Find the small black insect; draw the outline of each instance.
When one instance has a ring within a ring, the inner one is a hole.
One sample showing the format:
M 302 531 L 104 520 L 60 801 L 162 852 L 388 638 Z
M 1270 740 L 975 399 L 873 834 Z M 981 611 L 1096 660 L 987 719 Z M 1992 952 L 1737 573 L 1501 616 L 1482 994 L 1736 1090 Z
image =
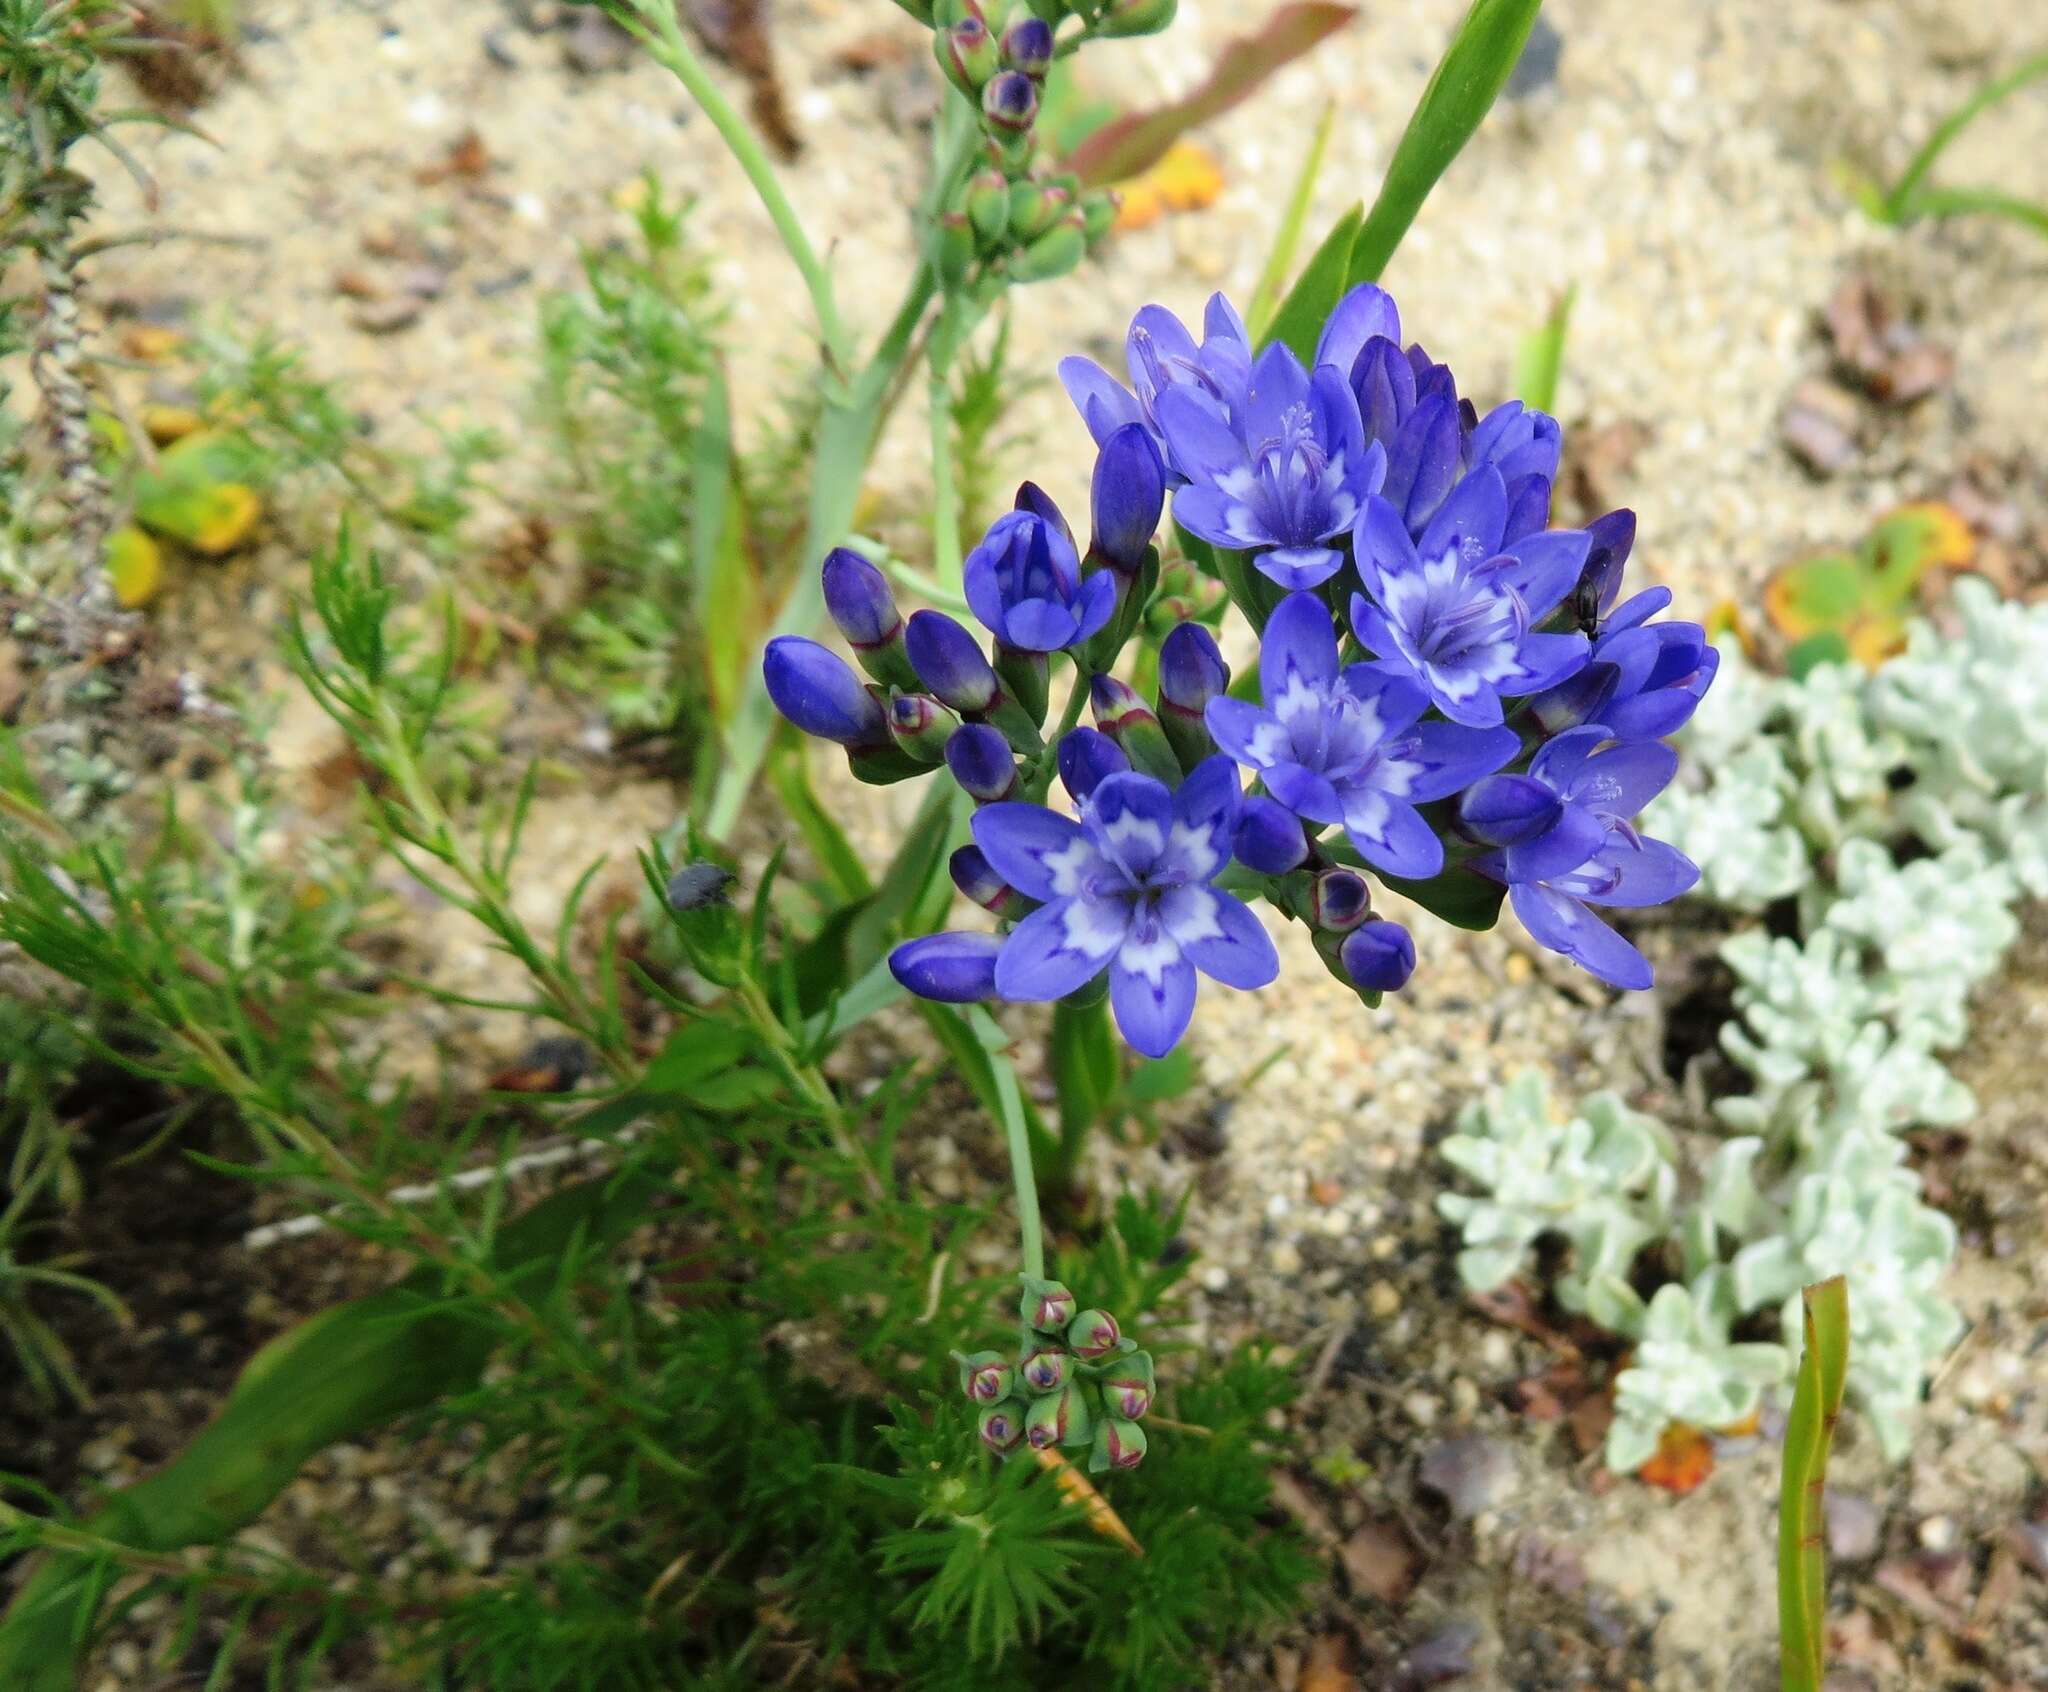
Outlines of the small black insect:
M 1580 580 L 1573 592 L 1571 603 L 1574 620 L 1579 631 L 1590 639 L 1598 633 L 1600 621 L 1600 581 L 1590 574 Z
M 667 901 L 675 911 L 684 912 L 729 903 L 729 890 L 736 877 L 721 865 L 707 861 L 697 861 L 684 866 L 671 877 L 666 888 Z

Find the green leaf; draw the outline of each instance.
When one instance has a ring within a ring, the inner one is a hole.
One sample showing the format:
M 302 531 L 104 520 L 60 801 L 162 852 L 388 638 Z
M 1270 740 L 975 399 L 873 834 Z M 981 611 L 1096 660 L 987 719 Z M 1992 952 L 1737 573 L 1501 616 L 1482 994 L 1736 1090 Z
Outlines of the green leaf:
M 1177 1047 L 1164 1058 L 1137 1062 L 1122 1089 L 1123 1097 L 1137 1103 L 1158 1103 L 1180 1097 L 1192 1087 L 1195 1077 L 1192 1057 L 1185 1046 Z
M 1780 1495 L 1778 1589 L 1781 1630 L 1781 1692 L 1819 1692 L 1825 1672 L 1825 1477 L 1835 1427 L 1842 1403 L 1848 1363 L 1850 1326 L 1846 1280 L 1838 1276 L 1803 1290 L 1804 1345 L 1783 1448 Z
M 1179 137 L 1239 105 L 1273 74 L 1353 21 L 1357 8 L 1318 0 L 1297 0 L 1276 10 L 1257 33 L 1232 41 L 1222 49 L 1208 78 L 1185 97 L 1149 112 L 1123 115 L 1089 134 L 1068 156 L 1065 165 L 1091 187 L 1128 180 L 1159 161 Z
M 1384 875 L 1378 877 L 1388 888 L 1416 902 L 1438 918 L 1457 927 L 1476 932 L 1488 931 L 1496 925 L 1506 888 L 1464 867 L 1453 867 L 1428 880 L 1410 880 Z
M 1786 653 L 1786 672 L 1793 680 L 1802 680 L 1815 669 L 1825 664 L 1851 662 L 1852 655 L 1847 639 L 1837 630 L 1826 630 L 1796 642 Z
M 1353 250 L 1363 217 L 1363 204 L 1354 204 L 1333 226 L 1275 313 L 1261 345 L 1277 341 L 1288 346 L 1305 364 L 1312 360 L 1323 325 L 1346 289 Z
M 701 419 L 693 441 L 692 511 L 690 557 L 692 570 L 692 622 L 701 642 L 705 667 L 704 688 L 715 723 L 729 722 L 742 694 L 745 667 L 758 610 L 758 584 L 747 549 L 741 492 L 732 444 L 728 389 L 722 368 L 713 367 L 706 385 Z
M 1515 392 L 1527 407 L 1547 413 L 1555 412 L 1557 389 L 1561 374 L 1566 333 L 1577 290 L 1574 284 L 1557 297 L 1541 326 L 1524 337 L 1517 350 Z
M 259 471 L 253 450 L 245 439 L 225 432 L 207 429 L 178 440 L 160 454 L 155 467 L 138 473 L 133 484 L 134 516 L 141 526 L 209 556 L 227 553 L 247 540 L 262 512 L 261 502 L 250 482 Z
M 640 1087 L 647 1093 L 690 1095 L 707 1080 L 742 1063 L 758 1049 L 752 1034 L 731 1025 L 706 1019 L 687 1022 L 672 1033 L 645 1073 Z
M 1512 71 L 1540 9 L 1541 0 L 1475 0 L 1423 93 L 1397 147 L 1378 195 L 1351 251 L 1347 285 L 1378 280 L 1435 184 L 1471 138 Z
M 1939 204 L 1945 191 L 1921 188 L 1921 183 L 1945 150 L 1976 118 L 2035 80 L 2048 77 L 2048 50 L 2031 56 L 2002 77 L 1996 78 L 1977 89 L 1931 132 L 1885 198 L 1886 221 L 1902 222 L 1913 216 L 1950 210 L 2033 210 L 2014 200 L 2003 207 L 1980 204 Z M 1990 191 L 1948 190 L 1947 196 L 1981 194 L 2002 201 L 2007 198 Z
M 1334 101 L 1326 102 L 1275 235 L 1274 243 L 1245 312 L 1247 329 L 1256 345 L 1264 340 L 1266 327 L 1277 309 L 1280 296 L 1302 238 L 1314 190 L 1334 126 L 1337 107 Z
M 222 1542 L 256 1519 L 314 1454 L 475 1383 L 491 1353 L 491 1329 L 443 1307 L 428 1308 L 442 1290 L 441 1271 L 425 1267 L 387 1290 L 324 1310 L 263 1347 L 248 1363 L 219 1412 L 175 1458 L 145 1479 L 113 1495 L 81 1525 L 92 1534 L 151 1554 Z M 0 1619 L 0 1686 L 11 1692 L 73 1692 L 106 1587 L 103 1564 L 90 1556 L 52 1555 L 38 1565 Z M 497 1233 L 491 1261 L 500 1272 L 555 1262 L 579 1239 L 587 1244 L 614 1241 L 634 1227 L 665 1183 L 650 1173 L 597 1176 L 544 1200 Z

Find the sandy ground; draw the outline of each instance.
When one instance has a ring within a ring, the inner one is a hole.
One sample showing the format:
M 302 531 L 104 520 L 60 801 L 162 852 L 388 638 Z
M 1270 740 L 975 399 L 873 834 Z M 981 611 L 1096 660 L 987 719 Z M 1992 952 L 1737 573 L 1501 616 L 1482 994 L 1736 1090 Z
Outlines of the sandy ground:
M 1575 427 L 1646 424 L 1649 443 L 1607 491 L 1641 513 L 1640 577 L 1669 582 L 1694 613 L 1725 594 L 1749 602 L 1766 571 L 1803 548 L 1848 538 L 1894 501 L 1935 492 L 1971 453 L 2023 464 L 2008 495 L 2038 519 L 2048 491 L 2031 463 L 2048 376 L 2048 243 L 1990 220 L 1888 232 L 1854 212 L 1830 175 L 1844 156 L 1898 165 L 1935 118 L 2039 30 L 2034 0 L 1726 0 L 1707 8 L 1560 0 L 1547 10 L 1566 41 L 1558 84 L 1495 116 L 1430 204 L 1388 275 L 1409 327 L 1483 402 L 1503 392 L 1516 343 L 1567 284 L 1579 289 L 1559 410 Z M 1482 1323 L 1458 1304 L 1432 1202 L 1443 1178 L 1429 1145 L 1459 1103 L 1527 1063 L 1548 1066 L 1568 1093 L 1613 1084 L 1643 1103 L 1671 1102 L 1656 997 L 1611 1003 L 1506 932 L 1480 939 L 1425 927 L 1417 986 L 1369 1016 L 1291 941 L 1282 988 L 1256 999 L 1205 998 L 1195 1037 L 1205 1087 L 1158 1149 L 1099 1174 L 1199 1182 L 1196 1239 L 1208 1258 L 1199 1318 L 1216 1342 L 1265 1332 L 1310 1358 L 1341 1348 L 1303 1424 L 1317 1452 L 1350 1452 L 1373 1472 L 1334 1505 L 1341 1524 L 1412 1504 L 1417 1453 L 1473 1429 L 1512 1452 L 1512 1480 L 1472 1523 L 1431 1527 L 1422 1589 L 1404 1608 L 1331 1596 L 1331 1611 L 1386 1641 L 1414 1640 L 1461 1616 L 1483 1629 L 1472 1685 L 1646 1684 L 1667 1692 L 1767 1684 L 1771 1658 L 1768 1453 L 1730 1461 L 1690 1498 L 1594 1485 L 1559 1429 L 1528 1426 L 1501 1407 L 1503 1388 L 1543 1365 L 1534 1341 Z M 100 300 L 216 306 L 297 339 L 391 440 L 477 419 L 517 434 L 530 401 L 535 291 L 573 281 L 577 245 L 623 232 L 616 192 L 648 163 L 700 198 L 697 227 L 733 303 L 735 392 L 768 396 L 805 351 L 807 308 L 745 184 L 679 88 L 652 65 L 578 75 L 501 0 L 423 6 L 264 2 L 241 78 L 202 113 L 215 150 L 175 136 L 142 140 L 170 221 L 263 236 L 255 250 L 124 249 L 97 267 Z M 1846 1481 L 1881 1510 L 1891 1551 L 1990 1548 L 2048 1471 L 2048 1418 L 2038 1374 L 2048 1276 L 2039 1211 L 2048 951 L 2035 938 L 1965 1064 L 1987 1118 L 1954 1172 L 1970 1238 L 1955 1290 L 1980 1330 L 1938 1384 L 1921 1453 L 1895 1471 L 1852 1437 Z M 1135 306 L 1156 299 L 1192 316 L 1211 288 L 1248 292 L 1321 103 L 1340 106 L 1315 224 L 1375 184 L 1459 0 L 1387 2 L 1207 133 L 1230 182 L 1218 206 L 1119 240 L 1100 266 L 1021 296 L 1014 333 L 1020 368 L 1043 372 L 1075 345 L 1109 356 Z M 910 72 L 851 73 L 837 55 L 876 30 L 912 33 L 885 0 L 783 0 L 774 15 L 793 112 L 810 148 L 785 179 L 861 327 L 886 314 L 906 267 L 904 205 L 924 170 Z M 1814 317 L 1838 281 L 1868 266 L 1957 354 L 1954 384 L 1884 427 L 1842 475 L 1816 482 L 1779 445 L 1775 420 L 1792 385 L 1825 364 Z M 2041 1685 L 2044 1585 L 2031 1575 L 1974 1664 L 1896 1602 L 1879 1614 L 1898 1651 L 1855 1668 L 1881 1687 Z M 1172 36 L 1089 55 L 1098 82 L 1162 95 L 1188 85 L 1251 8 L 1187 0 Z M 2048 94 L 2036 89 L 1955 147 L 1942 174 L 2048 200 Z M 414 236 L 452 272 L 447 292 L 399 333 L 365 334 L 333 281 Z M 1019 402 L 1017 469 L 1084 509 L 1089 444 L 1054 386 Z M 883 446 L 875 522 L 914 556 L 928 495 L 922 417 L 908 407 Z M 588 844 L 584 796 L 564 795 L 536 820 L 535 900 Z M 418 180 L 472 127 L 493 163 L 480 186 Z M 620 795 L 637 828 L 659 827 L 671 800 L 644 782 Z M 1532 1539 L 1582 1564 L 1580 1583 L 1531 1575 Z M 132 189 L 107 173 L 107 226 L 139 214 Z M 194 593 L 260 596 L 243 563 Z M 1838 1608 L 1863 1610 L 1867 1565 L 1838 1577 Z M 318 735 L 288 719 L 289 761 L 318 762 Z M 1288 1684 L 1286 1658 L 1243 1667 L 1244 1685 Z M 1241 1098 L 1236 1084 L 1280 1044 L 1287 1053 Z

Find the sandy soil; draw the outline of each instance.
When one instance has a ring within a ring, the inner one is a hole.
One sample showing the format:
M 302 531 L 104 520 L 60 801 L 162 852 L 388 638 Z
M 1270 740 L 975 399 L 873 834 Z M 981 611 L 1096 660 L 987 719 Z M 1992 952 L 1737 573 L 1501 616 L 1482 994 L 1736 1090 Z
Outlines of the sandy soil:
M 2035 442 L 2048 375 L 2048 244 L 1995 221 L 1883 231 L 1856 214 L 1829 175 L 1842 156 L 1899 163 L 1936 117 L 2039 29 L 2034 0 L 1727 0 L 1708 8 L 1562 0 L 1547 9 L 1566 41 L 1559 83 L 1496 115 L 1434 199 L 1387 276 L 1416 335 L 1483 400 L 1503 391 L 1516 342 L 1567 284 L 1579 287 L 1560 411 L 1581 430 L 1639 422 L 1649 441 L 1605 491 L 1641 513 L 1640 569 L 1696 612 L 1725 594 L 1750 603 L 1765 571 L 1803 548 L 1847 538 L 1895 500 L 1935 493 L 1972 454 L 2013 467 L 2005 493 L 2037 524 L 2048 502 Z M 1685 1500 L 1596 1477 L 1561 1426 L 1531 1423 L 1502 1400 L 1547 1361 L 1539 1341 L 1479 1318 L 1458 1298 L 1433 1200 L 1444 1178 L 1430 1146 L 1460 1102 L 1526 1064 L 1548 1066 L 1566 1092 L 1614 1084 L 1640 1103 L 1676 1106 L 1657 997 L 1612 1002 L 1506 932 L 1477 938 L 1425 926 L 1416 987 L 1368 1016 L 1296 945 L 1278 993 L 1204 1003 L 1195 1035 L 1204 1086 L 1155 1151 L 1100 1159 L 1098 1176 L 1197 1182 L 1203 1330 L 1216 1344 L 1262 1332 L 1295 1349 L 1321 1380 L 1301 1419 L 1311 1452 L 1365 1466 L 1342 1484 L 1308 1483 L 1341 1532 L 1393 1518 L 1422 1557 L 1418 1590 L 1399 1604 L 1333 1590 L 1275 1659 L 1233 1669 L 1234 1685 L 1288 1685 L 1302 1644 L 1336 1625 L 1380 1668 L 1459 1621 L 1479 1628 L 1470 1686 L 1638 1685 L 1683 1692 L 1770 1682 L 1770 1452 L 1735 1453 Z M 557 35 L 529 31 L 503 0 L 412 6 L 267 0 L 238 79 L 201 116 L 218 149 L 173 136 L 142 142 L 171 221 L 263 236 L 254 250 L 126 249 L 98 266 L 101 302 L 219 306 L 297 339 L 392 441 L 476 419 L 518 434 L 531 383 L 535 291 L 572 280 L 576 246 L 623 230 L 615 195 L 645 163 L 700 196 L 699 227 L 734 305 L 736 392 L 767 395 L 804 351 L 806 304 L 742 180 L 680 90 L 653 66 L 570 72 Z M 1981 1574 L 2024 1501 L 2048 1480 L 2048 1271 L 2041 1037 L 2048 1020 L 2048 945 L 2039 931 L 1988 1007 L 1965 1067 L 1986 1117 L 1962 1147 L 1935 1148 L 1969 1241 L 1954 1289 L 1976 1327 L 1940 1380 L 1916 1455 L 1894 1470 L 1851 1435 L 1842 1482 L 1879 1514 L 1877 1543 L 1837 1572 L 1836 1610 L 1863 1645 L 1844 1688 L 2048 1684 L 2048 1585 L 2029 1573 L 1974 1646 L 1872 1577 L 1917 1555 L 1966 1553 Z M 1014 345 L 1027 371 L 1076 346 L 1109 355 L 1134 307 L 1154 298 L 1192 315 L 1209 289 L 1249 290 L 1298 155 L 1324 99 L 1341 108 L 1315 223 L 1375 184 L 1458 0 L 1390 0 L 1208 133 L 1231 184 L 1217 207 L 1120 240 L 1100 266 L 1022 297 Z M 793 113 L 811 146 L 785 179 L 863 325 L 887 310 L 904 269 L 904 205 L 923 171 L 913 73 L 847 71 L 839 52 L 877 30 L 911 33 L 884 0 L 784 0 L 774 16 Z M 1844 473 L 1816 482 L 1780 445 L 1775 420 L 1793 384 L 1825 366 L 1815 315 L 1840 279 L 1868 267 L 1957 353 L 1955 382 L 1918 409 L 1885 418 Z M 2048 99 L 2036 90 L 1954 148 L 1943 174 L 2048 199 Z M 1187 0 L 1172 37 L 1091 55 L 1100 80 L 1163 93 L 1188 85 L 1246 8 Z M 336 274 L 376 268 L 393 242 L 427 246 L 452 279 L 411 327 L 375 336 L 354 325 Z M 1050 386 L 1019 402 L 1016 468 L 1084 507 L 1087 438 Z M 1471 1433 L 1506 1451 L 1506 1476 L 1470 1521 L 1453 1520 L 1417 1486 L 1417 1461 L 1442 1440 Z M 929 493 L 914 407 L 884 443 L 874 521 L 913 555 Z M 546 802 L 528 867 L 542 905 L 589 850 L 586 794 Z M 196 584 L 162 613 L 167 632 L 195 630 L 219 602 L 268 604 L 269 554 Z M 419 181 L 473 127 L 493 162 L 482 183 Z M 671 798 L 646 782 L 621 794 L 636 829 L 660 827 Z M 314 767 L 327 748 L 294 716 L 286 762 Z M 109 172 L 106 224 L 139 214 L 133 191 Z M 116 1449 L 92 1466 L 116 1480 L 148 1456 Z M 515 1047 L 523 1030 L 490 1025 L 482 1049 Z M 1242 1079 L 1280 1044 L 1288 1050 L 1253 1090 Z M 141 1686 L 114 1658 L 100 1685 Z

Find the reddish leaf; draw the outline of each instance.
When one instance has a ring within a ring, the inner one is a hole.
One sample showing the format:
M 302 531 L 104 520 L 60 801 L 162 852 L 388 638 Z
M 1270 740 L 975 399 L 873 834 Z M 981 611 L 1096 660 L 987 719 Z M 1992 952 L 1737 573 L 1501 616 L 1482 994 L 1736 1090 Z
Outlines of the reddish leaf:
M 1087 136 L 1071 153 L 1066 164 L 1090 186 L 1106 185 L 1132 178 L 1160 160 L 1176 140 L 1191 129 L 1236 107 L 1273 74 L 1351 22 L 1357 8 L 1315 0 L 1298 0 L 1277 10 L 1258 33 L 1226 44 L 1209 78 L 1180 100 L 1149 112 L 1125 114 Z
M 1667 1426 L 1660 1437 L 1657 1452 L 1637 1471 L 1638 1479 L 1681 1496 L 1694 1490 L 1708 1478 L 1714 1467 L 1713 1446 L 1707 1433 L 1686 1424 L 1674 1422 Z

